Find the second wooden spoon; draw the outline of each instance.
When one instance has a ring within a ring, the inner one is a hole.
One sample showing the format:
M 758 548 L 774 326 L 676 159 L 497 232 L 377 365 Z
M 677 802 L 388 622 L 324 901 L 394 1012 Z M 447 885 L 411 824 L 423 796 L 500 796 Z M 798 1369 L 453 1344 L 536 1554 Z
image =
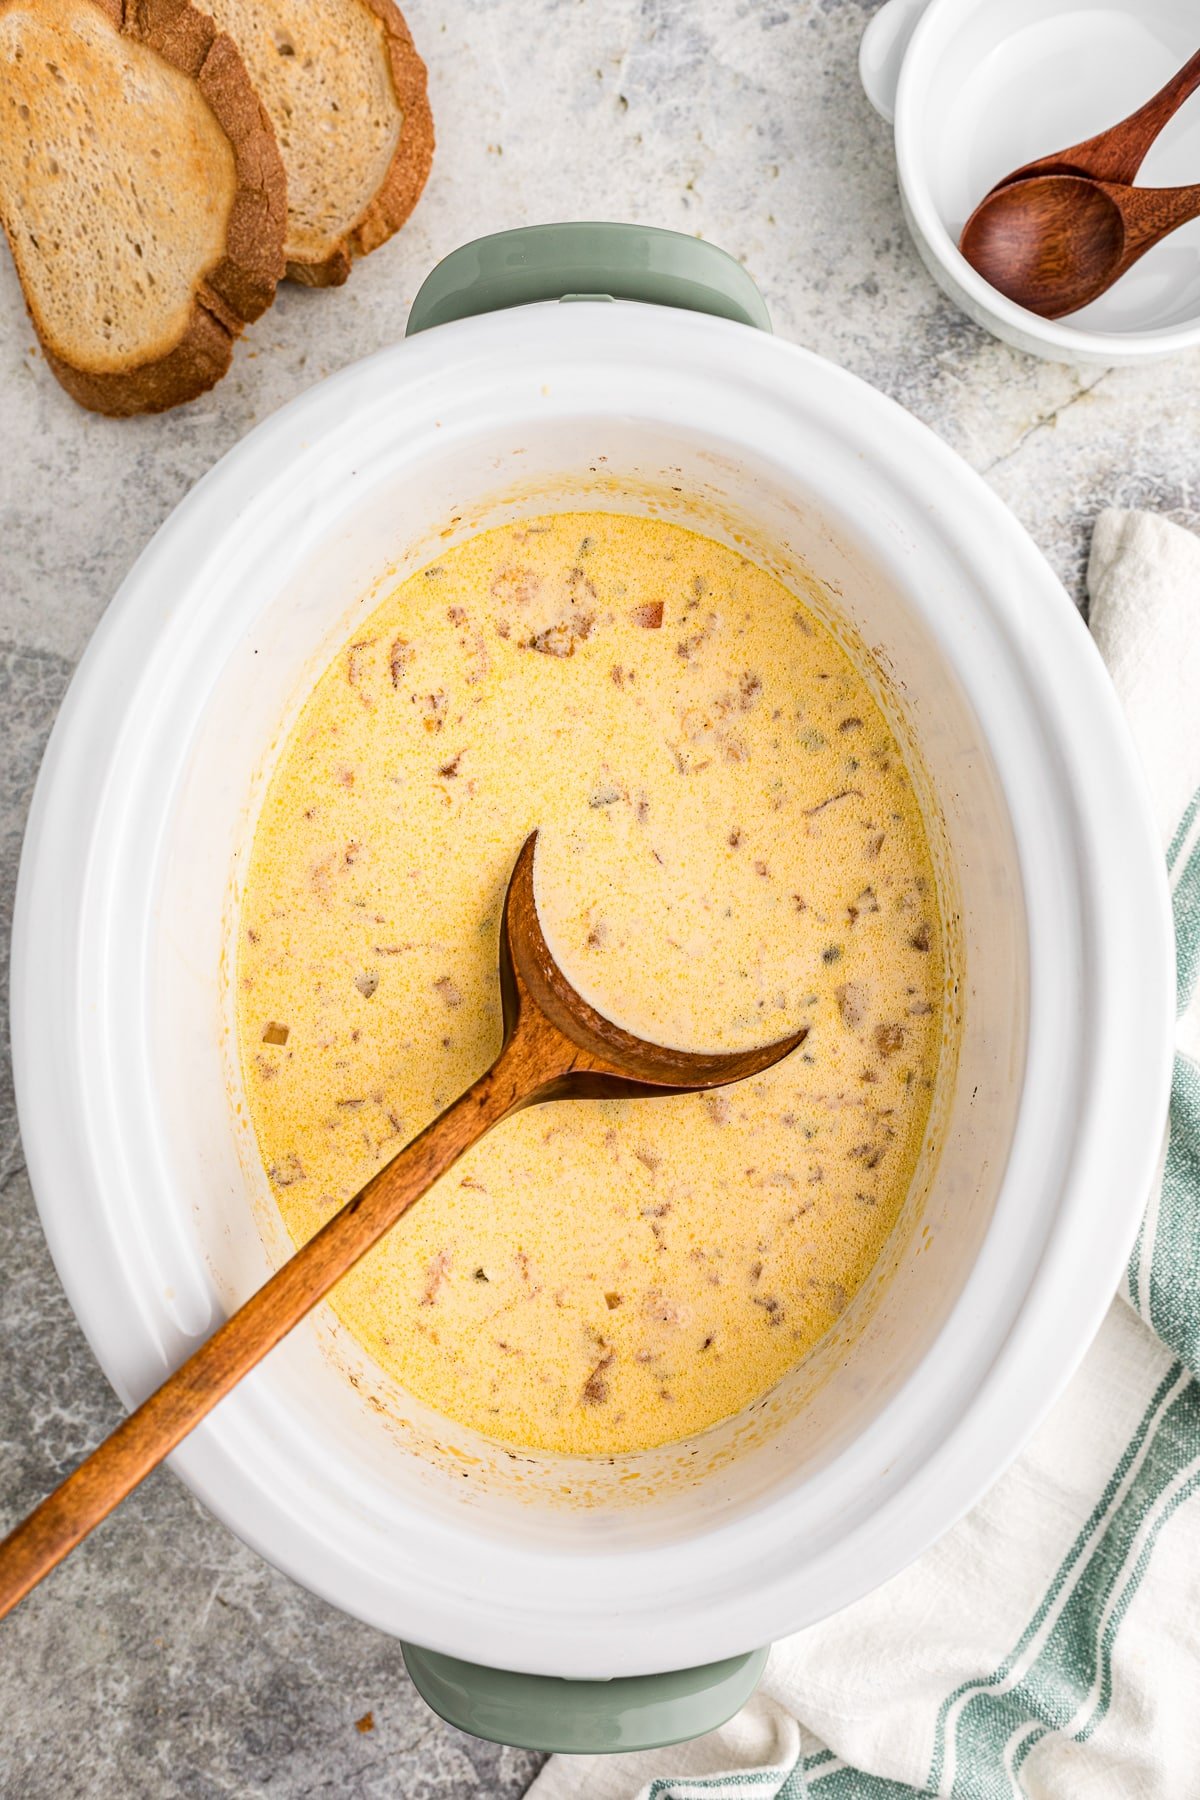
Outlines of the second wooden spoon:
M 994 288 L 1031 312 L 1052 320 L 1079 310 L 1112 286 L 1137 260 L 1164 237 L 1200 214 L 1200 185 L 1177 188 L 1140 188 L 1070 175 L 1041 175 L 1011 183 L 987 194 L 965 225 L 959 243 L 963 256 Z

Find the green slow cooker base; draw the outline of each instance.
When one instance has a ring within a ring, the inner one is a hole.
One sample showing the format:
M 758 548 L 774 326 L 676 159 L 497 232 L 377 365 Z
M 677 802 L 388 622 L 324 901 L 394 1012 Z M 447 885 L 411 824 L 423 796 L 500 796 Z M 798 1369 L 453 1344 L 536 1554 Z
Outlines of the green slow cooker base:
M 574 1753 L 610 1753 L 652 1748 L 693 1738 L 721 1725 L 745 1703 L 758 1684 L 769 1653 L 764 1649 L 692 1669 L 660 1674 L 580 1681 L 495 1670 L 404 1643 L 403 1652 L 409 1674 L 425 1701 L 447 1722 L 477 1737 L 529 1749 Z

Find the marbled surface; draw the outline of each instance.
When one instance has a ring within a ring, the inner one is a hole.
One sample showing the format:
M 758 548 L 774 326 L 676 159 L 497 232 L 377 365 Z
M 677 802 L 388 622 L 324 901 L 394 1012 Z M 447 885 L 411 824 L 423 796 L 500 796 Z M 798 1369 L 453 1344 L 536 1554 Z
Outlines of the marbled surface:
M 777 330 L 844 364 L 905 403 L 977 467 L 1018 515 L 1078 598 L 1091 518 L 1105 504 L 1148 505 L 1200 526 L 1200 362 L 1191 357 L 1137 371 L 1080 371 L 1030 360 L 990 339 L 955 312 L 922 271 L 901 222 L 888 129 L 872 115 L 857 84 L 855 51 L 874 0 L 417 0 L 408 16 L 429 66 L 439 148 L 430 187 L 408 229 L 331 294 L 288 289 L 241 344 L 232 373 L 214 393 L 166 417 L 113 423 L 78 411 L 41 364 L 7 257 L 0 258 L 0 913 L 7 932 L 24 812 L 47 733 L 70 673 L 124 571 L 190 485 L 255 422 L 325 374 L 399 337 L 416 287 L 438 257 L 481 231 L 558 217 L 622 217 L 703 234 L 745 261 L 765 293 Z M 158 1473 L 0 1632 L 0 1791 L 7 1800 L 239 1796 L 500 1800 L 520 1793 L 539 1759 L 465 1738 L 435 1721 L 409 1687 L 396 1645 L 334 1612 L 264 1564 L 205 1513 L 170 1474 Z M 117 1419 L 119 1410 L 68 1309 L 43 1243 L 25 1173 L 6 1069 L 0 1091 L 0 1519 L 11 1523 Z

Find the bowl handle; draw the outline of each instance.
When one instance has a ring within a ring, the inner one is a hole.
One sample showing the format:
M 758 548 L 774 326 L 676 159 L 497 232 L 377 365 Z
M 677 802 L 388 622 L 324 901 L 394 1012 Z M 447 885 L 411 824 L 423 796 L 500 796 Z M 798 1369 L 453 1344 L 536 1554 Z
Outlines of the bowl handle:
M 447 1722 L 478 1737 L 533 1750 L 597 1754 L 653 1748 L 698 1736 L 723 1724 L 746 1702 L 758 1684 L 768 1653 L 765 1649 L 688 1670 L 645 1676 L 624 1676 L 606 1680 L 573 1680 L 490 1669 L 405 1643 L 402 1648 L 409 1675 L 425 1701 Z
M 897 94 L 902 64 L 915 28 L 930 4 L 930 0 L 888 0 L 871 18 L 860 40 L 859 61 L 860 78 L 869 101 L 884 120 L 890 123 L 894 121 Z
M 727 253 L 701 240 L 664 229 L 617 223 L 557 223 L 505 231 L 470 242 L 443 259 L 427 276 L 413 303 L 405 336 L 445 323 L 485 312 L 547 300 L 632 300 L 699 311 L 769 331 L 771 327 L 765 303 L 749 274 Z

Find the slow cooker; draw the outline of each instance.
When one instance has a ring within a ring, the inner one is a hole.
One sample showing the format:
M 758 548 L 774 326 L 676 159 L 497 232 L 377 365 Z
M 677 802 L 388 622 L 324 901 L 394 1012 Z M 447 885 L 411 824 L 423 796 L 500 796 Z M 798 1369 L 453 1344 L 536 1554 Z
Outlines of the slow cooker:
M 1068 1380 L 1117 1288 L 1166 1125 L 1172 999 L 1171 940 L 1163 862 L 1118 704 L 1080 617 L 1027 536 L 980 478 L 914 418 L 856 378 L 772 334 L 754 284 L 729 257 L 695 240 L 621 226 L 560 226 L 490 238 L 448 257 L 418 296 L 407 339 L 317 385 L 257 428 L 202 479 L 149 545 L 109 607 L 66 698 L 39 777 L 21 866 L 14 933 L 13 1028 L 21 1127 L 43 1226 L 76 1315 L 123 1402 L 141 1400 L 290 1250 L 248 1129 L 233 1039 L 232 974 L 238 893 L 257 811 L 286 732 L 327 660 L 390 586 L 452 543 L 496 522 L 570 507 L 653 513 L 707 532 L 784 575 L 865 658 L 935 826 L 943 910 L 955 925 L 955 1026 L 920 1179 L 879 1273 L 811 1358 L 749 1412 L 682 1446 L 611 1460 L 522 1455 L 452 1425 L 391 1386 L 324 1308 L 296 1331 L 171 1457 L 178 1476 L 246 1542 L 326 1600 L 403 1639 L 413 1678 L 444 1715 L 484 1735 L 554 1748 L 625 1748 L 705 1730 L 746 1698 L 771 1639 L 813 1623 L 892 1575 L 946 1529 L 995 1478 Z

